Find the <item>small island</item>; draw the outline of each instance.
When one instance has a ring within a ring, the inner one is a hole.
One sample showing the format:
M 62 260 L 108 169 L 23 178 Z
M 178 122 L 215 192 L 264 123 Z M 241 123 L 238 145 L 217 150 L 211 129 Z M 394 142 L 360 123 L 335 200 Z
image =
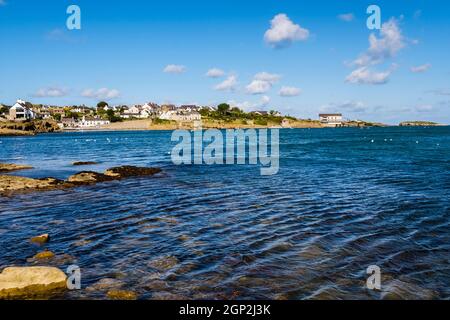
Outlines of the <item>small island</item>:
M 426 121 L 406 121 L 400 123 L 399 126 L 443 126 L 442 124 L 434 123 L 436 122 Z

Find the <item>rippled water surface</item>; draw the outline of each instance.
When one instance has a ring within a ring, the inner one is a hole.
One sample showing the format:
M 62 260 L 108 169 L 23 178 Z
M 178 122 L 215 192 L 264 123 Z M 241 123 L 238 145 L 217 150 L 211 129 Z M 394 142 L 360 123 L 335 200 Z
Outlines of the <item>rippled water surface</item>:
M 32 137 L 0 138 L 0 162 L 31 164 L 36 169 L 14 173 L 23 176 L 65 178 L 81 170 L 99 170 L 118 165 L 159 166 L 164 172 L 156 177 L 131 179 L 66 190 L 32 193 L 0 198 L 0 267 L 38 264 L 31 257 L 43 249 L 31 244 L 28 238 L 47 232 L 53 237 L 46 247 L 57 255 L 50 263 L 64 269 L 72 263 L 82 268 L 82 290 L 67 292 L 63 298 L 104 298 L 107 290 L 117 288 L 135 291 L 141 299 L 321 299 L 380 299 L 388 294 L 402 298 L 450 298 L 450 127 L 433 128 L 297 129 L 280 131 L 280 173 L 274 176 L 261 176 L 258 166 L 249 165 L 197 166 L 174 166 L 169 158 L 171 149 L 170 132 L 100 132 L 55 134 Z M 377 264 L 382 270 L 382 292 L 372 292 L 365 289 L 366 267 Z M 72 161 L 99 161 L 98 166 L 72 167 Z

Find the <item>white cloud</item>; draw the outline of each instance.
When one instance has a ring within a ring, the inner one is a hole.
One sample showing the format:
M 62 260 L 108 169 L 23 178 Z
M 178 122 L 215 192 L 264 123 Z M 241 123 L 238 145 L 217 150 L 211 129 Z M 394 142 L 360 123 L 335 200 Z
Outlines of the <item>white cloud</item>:
M 169 64 L 164 68 L 163 72 L 167 73 L 176 74 L 180 74 L 185 72 L 186 71 L 186 67 L 182 65 Z
M 232 91 L 235 89 L 237 82 L 237 77 L 234 75 L 230 75 L 229 77 L 222 82 L 215 86 L 214 89 L 220 91 Z
M 107 100 L 114 99 L 120 97 L 120 92 L 115 89 L 101 88 L 97 90 L 93 89 L 86 89 L 80 94 L 84 97 L 96 99 Z
M 423 65 L 418 66 L 414 66 L 410 68 L 411 72 L 416 73 L 423 73 L 427 71 L 431 68 L 432 65 L 428 63 Z
M 404 38 L 395 18 L 391 18 L 388 22 L 383 23 L 379 37 L 372 33 L 369 37 L 369 48 L 351 64 L 357 68 L 349 74 L 346 79 L 347 83 L 360 84 L 384 84 L 388 82 L 391 75 L 395 68 L 386 71 L 380 72 L 372 70 L 371 66 L 382 64 L 387 60 L 395 57 L 401 49 L 405 47 Z
M 395 57 L 398 52 L 405 47 L 404 37 L 403 36 L 396 19 L 392 18 L 387 22 L 383 23 L 380 33 L 380 37 L 378 38 L 372 33 L 369 37 L 369 47 L 366 52 L 353 62 L 356 65 L 360 67 L 383 63 L 387 59 Z
M 382 72 L 375 72 L 370 70 L 369 67 L 360 67 L 352 72 L 351 74 L 346 77 L 346 82 L 354 84 L 383 84 L 387 83 L 392 72 L 393 71 L 389 70 Z
M 38 90 L 36 90 L 38 91 L 32 95 L 35 97 L 60 97 L 65 96 L 68 94 L 68 90 L 64 88 L 54 87 L 48 87 L 46 88 L 42 88 Z
M 343 21 L 348 22 L 349 22 L 353 21 L 355 17 L 353 13 L 344 13 L 346 14 L 342 14 L 338 15 L 338 18 Z
M 213 78 L 217 78 L 221 77 L 226 73 L 222 70 L 217 68 L 212 68 L 211 70 L 210 68 L 206 74 L 207 77 Z
M 292 97 L 297 96 L 301 94 L 301 89 L 294 87 L 290 87 L 284 86 L 280 89 L 279 94 L 280 96 L 285 97 Z
M 270 29 L 265 32 L 264 38 L 266 42 L 274 47 L 284 47 L 289 45 L 295 41 L 303 41 L 308 39 L 310 33 L 308 29 L 303 28 L 299 25 L 292 22 L 286 14 L 277 14 L 271 21 L 271 25 Z
M 250 84 L 246 86 L 246 89 L 247 93 L 252 94 L 262 94 L 267 92 L 272 88 L 272 84 L 270 82 L 261 80 L 253 80 Z
M 267 92 L 271 89 L 273 85 L 281 79 L 281 76 L 277 74 L 273 74 L 266 72 L 260 72 L 255 75 L 252 81 L 249 85 L 246 86 L 246 92 L 249 94 L 263 94 Z
M 281 79 L 281 76 L 277 74 L 273 74 L 265 72 L 259 72 L 261 73 L 257 73 L 254 77 L 254 80 L 258 80 L 268 82 L 271 84 L 273 84 L 277 82 Z

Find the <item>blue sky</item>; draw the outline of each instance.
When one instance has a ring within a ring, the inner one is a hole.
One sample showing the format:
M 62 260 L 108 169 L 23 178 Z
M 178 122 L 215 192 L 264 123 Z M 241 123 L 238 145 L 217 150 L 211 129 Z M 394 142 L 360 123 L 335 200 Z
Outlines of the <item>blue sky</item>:
M 35 103 L 95 105 L 102 98 L 113 104 L 128 104 L 152 101 L 159 103 L 169 102 L 179 104 L 192 103 L 213 105 L 227 101 L 248 110 L 276 109 L 288 114 L 305 118 L 317 118 L 318 112 L 342 112 L 347 118 L 396 123 L 403 120 L 419 119 L 450 123 L 450 18 L 450 3 L 444 0 L 352 1 L 324 1 L 275 0 L 156 1 L 56 0 L 52 1 L 0 0 L 0 102 L 12 104 L 18 97 Z M 369 30 L 366 26 L 366 9 L 371 4 L 377 4 L 381 9 L 382 30 Z M 77 4 L 81 10 L 81 30 L 66 29 L 67 6 Z

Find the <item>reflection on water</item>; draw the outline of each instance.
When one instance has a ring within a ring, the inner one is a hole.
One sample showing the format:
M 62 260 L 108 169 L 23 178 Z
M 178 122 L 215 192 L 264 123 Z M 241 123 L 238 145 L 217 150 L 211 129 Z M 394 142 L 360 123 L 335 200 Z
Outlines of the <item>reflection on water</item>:
M 45 135 L 28 138 L 1 138 L 0 161 L 31 164 L 37 169 L 14 174 L 34 177 L 53 176 L 61 179 L 80 170 L 100 170 L 117 165 L 161 166 L 165 172 L 155 177 L 118 181 L 73 189 L 19 195 L 12 198 L 0 198 L 0 268 L 11 265 L 31 265 L 38 262 L 28 259 L 42 249 L 30 244 L 28 238 L 43 233 L 51 233 L 52 239 L 45 247 L 58 255 L 49 263 L 64 269 L 72 263 L 81 266 L 83 290 L 65 293 L 65 298 L 105 298 L 106 291 L 115 288 L 135 291 L 141 299 L 377 299 L 381 297 L 414 298 L 450 298 L 450 292 L 450 173 L 450 128 L 382 128 L 360 129 L 282 130 L 280 134 L 280 171 L 278 175 L 261 177 L 257 166 L 173 166 L 170 161 L 170 132 L 130 132 L 76 133 Z M 370 292 L 365 289 L 366 267 L 374 264 L 381 267 L 384 293 Z M 76 160 L 100 162 L 96 165 L 81 168 L 70 166 Z

